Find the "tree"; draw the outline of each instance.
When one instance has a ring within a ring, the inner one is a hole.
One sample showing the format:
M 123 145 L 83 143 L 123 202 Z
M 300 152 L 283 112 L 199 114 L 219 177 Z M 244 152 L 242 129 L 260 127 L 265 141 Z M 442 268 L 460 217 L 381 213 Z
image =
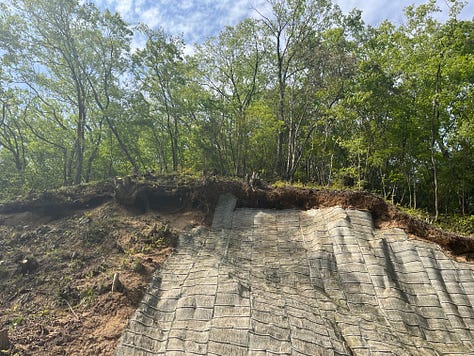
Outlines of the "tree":
M 295 136 L 288 161 L 288 176 L 292 177 L 296 171 L 302 158 L 306 156 L 306 179 L 315 180 L 324 185 L 334 182 L 334 160 L 339 162 L 335 164 L 343 165 L 344 159 L 340 155 L 339 143 L 347 138 L 345 122 L 347 121 L 343 101 L 349 93 L 359 58 L 358 49 L 361 44 L 360 31 L 362 24 L 359 12 L 355 11 L 345 17 L 335 10 L 333 27 L 320 33 L 317 45 L 303 59 L 307 67 L 305 75 L 299 88 L 292 90 L 293 99 L 295 110 Z
M 134 56 L 135 70 L 135 76 L 138 82 L 138 86 L 143 98 L 149 107 L 149 114 L 153 117 L 154 123 L 152 127 L 167 134 L 167 141 L 171 152 L 172 170 L 176 171 L 180 163 L 182 152 L 180 136 L 182 123 L 190 113 L 186 111 L 185 99 L 182 94 L 187 84 L 186 63 L 183 57 L 184 44 L 181 38 L 167 35 L 163 30 L 153 31 L 147 28 L 142 29 L 147 37 L 147 41 L 144 50 L 138 50 Z M 159 133 L 155 131 L 155 136 L 162 151 L 162 160 L 167 171 L 166 157 Z
M 97 125 L 98 137 L 90 155 L 86 173 L 86 182 L 90 175 L 92 160 L 96 157 L 102 136 L 102 124 L 104 120 L 116 139 L 122 151 L 125 155 L 134 172 L 138 172 L 139 168 L 135 158 L 124 139 L 120 133 L 116 123 L 120 117 L 122 94 L 119 84 L 120 77 L 127 75 L 127 68 L 130 63 L 129 59 L 130 43 L 132 34 L 127 25 L 118 14 L 112 14 L 107 10 L 102 14 L 93 6 L 89 5 L 83 8 L 86 17 L 90 22 L 90 30 L 85 33 L 92 49 L 83 64 L 83 70 L 86 76 L 87 83 L 94 101 L 100 114 Z
M 25 129 L 21 124 L 27 115 L 30 109 L 28 102 L 24 105 L 18 101 L 19 92 L 15 90 L 8 90 L 5 92 L 0 92 L 0 99 L 1 114 L 0 119 L 0 147 L 1 147 L 8 152 L 14 164 L 16 174 L 22 182 L 23 176 L 27 163 L 26 158 L 26 149 L 27 139 L 25 133 Z
M 447 29 L 452 25 L 443 25 L 436 21 L 433 14 L 439 11 L 434 0 L 428 3 L 417 7 L 411 6 L 406 9 L 408 22 L 406 26 L 399 29 L 398 43 L 402 52 L 400 64 L 403 69 L 402 83 L 412 97 L 417 120 L 416 124 L 424 129 L 424 143 L 429 155 L 429 164 L 431 169 L 433 192 L 434 219 L 438 219 L 440 204 L 439 193 L 440 189 L 439 170 L 450 155 L 451 148 L 447 146 L 446 140 L 453 128 L 452 123 L 453 116 L 452 106 L 457 100 L 458 92 L 465 84 L 454 78 L 447 80 L 450 67 L 460 59 L 458 51 L 450 45 L 452 31 Z M 456 13 L 462 9 L 461 3 L 455 2 L 450 22 L 455 22 Z
M 222 114 L 217 120 L 221 121 L 219 125 L 227 132 L 223 137 L 229 143 L 220 145 L 220 147 L 227 147 L 230 152 L 223 155 L 229 157 L 233 175 L 244 176 L 248 170 L 249 153 L 253 150 L 250 146 L 251 126 L 248 110 L 264 87 L 264 80 L 261 74 L 261 64 L 263 55 L 256 21 L 248 19 L 233 27 L 227 27 L 219 36 L 208 39 L 203 45 L 198 47 L 196 57 L 200 64 L 201 85 L 209 92 L 211 100 L 219 107 Z
M 89 154 L 88 167 L 95 156 L 101 135 L 94 135 L 103 128 L 101 120 L 105 119 L 114 132 L 114 127 L 111 123 L 109 108 L 113 91 L 117 88 L 118 79 L 124 69 L 123 56 L 127 52 L 131 34 L 118 16 L 108 13 L 102 14 L 91 4 L 80 5 L 76 0 L 33 1 L 29 0 L 19 0 L 8 6 L 3 7 L 11 12 L 3 20 L 3 26 L 6 36 L 1 46 L 10 60 L 12 79 L 21 85 L 28 87 L 32 96 L 37 98 L 36 114 L 53 126 L 59 127 L 66 131 L 75 130 L 74 148 L 62 147 L 66 152 L 64 157 L 67 161 L 66 180 L 77 184 L 88 178 L 89 173 L 85 174 L 85 155 Z M 55 145 L 45 135 L 37 134 L 37 138 Z M 90 142 L 95 142 L 91 147 L 87 147 L 88 135 Z M 100 119 L 96 114 L 101 111 Z
M 270 54 L 273 68 L 271 79 L 275 80 L 278 99 L 276 107 L 277 117 L 281 124 L 277 139 L 276 165 L 275 170 L 278 174 L 290 179 L 295 169 L 295 141 L 298 136 L 294 112 L 292 110 L 292 103 L 288 97 L 288 86 L 298 86 L 298 77 L 306 68 L 303 58 L 309 58 L 307 53 L 313 51 L 318 42 L 318 36 L 322 29 L 330 26 L 331 2 L 323 0 L 267 0 L 273 10 L 271 16 L 261 15 L 261 20 L 265 29 L 264 36 L 269 36 L 271 47 L 266 49 Z M 287 145 L 286 164 L 283 159 L 283 149 L 285 141 Z

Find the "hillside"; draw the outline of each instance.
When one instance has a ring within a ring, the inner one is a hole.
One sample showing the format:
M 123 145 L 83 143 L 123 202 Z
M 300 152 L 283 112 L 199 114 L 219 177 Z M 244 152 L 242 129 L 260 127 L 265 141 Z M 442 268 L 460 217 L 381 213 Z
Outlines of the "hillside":
M 472 354 L 474 321 L 474 269 L 472 265 L 456 262 L 445 255 L 439 247 L 431 243 L 410 238 L 399 228 L 375 229 L 370 212 L 338 206 L 306 210 L 287 209 L 283 210 L 236 208 L 237 197 L 226 193 L 218 201 L 211 229 L 196 229 L 180 237 L 180 246 L 154 277 L 149 289 L 121 339 L 117 354 L 126 356 L 166 354 L 187 355 L 409 355 Z
M 67 188 L 56 191 L 37 193 L 1 204 L 0 212 L 0 330 L 8 330 L 8 346 L 5 338 L 0 338 L 1 347 L 10 349 L 7 353 L 25 355 L 29 354 L 112 355 L 117 346 L 119 339 L 129 319 L 139 305 L 156 269 L 160 268 L 173 251 L 182 252 L 182 247 L 177 246 L 178 235 L 187 236 L 193 231 L 215 229 L 216 218 L 213 214 L 220 195 L 228 193 L 233 194 L 237 208 L 275 209 L 290 209 L 294 212 L 334 207 L 369 213 L 377 232 L 398 227 L 406 231 L 408 240 L 423 240 L 436 243 L 441 247 L 444 256 L 463 262 L 471 262 L 474 249 L 474 239 L 442 232 L 421 221 L 404 214 L 378 197 L 364 192 L 315 190 L 290 188 L 271 188 L 261 184 L 250 186 L 237 181 L 221 180 L 214 177 L 195 179 L 184 177 L 154 177 L 148 176 Z M 116 283 L 112 292 L 114 276 L 118 276 L 121 283 Z

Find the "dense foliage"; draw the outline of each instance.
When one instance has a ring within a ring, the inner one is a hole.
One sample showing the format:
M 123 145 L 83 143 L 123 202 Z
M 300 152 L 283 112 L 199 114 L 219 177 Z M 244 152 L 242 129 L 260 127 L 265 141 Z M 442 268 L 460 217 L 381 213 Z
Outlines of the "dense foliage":
M 0 106 L 0 185 L 2 194 L 74 184 L 137 172 L 212 171 L 225 175 L 243 176 L 255 171 L 267 179 L 299 180 L 325 186 L 353 186 L 378 192 L 386 198 L 413 208 L 425 208 L 437 217 L 439 213 L 472 213 L 474 208 L 474 22 L 456 19 L 464 3 L 450 0 L 451 11 L 447 22 L 436 21 L 438 9 L 435 1 L 406 9 L 404 25 L 397 26 L 387 21 L 375 28 L 364 24 L 358 11 L 344 14 L 328 0 L 267 0 L 273 11 L 256 19 L 247 19 L 198 45 L 193 55 L 185 56 L 183 39 L 167 34 L 165 29 L 151 29 L 142 25 L 134 27 L 124 22 L 119 15 L 100 11 L 93 4 L 70 0 L 0 0 Z M 146 45 L 138 50 L 131 49 L 131 40 L 136 32 L 147 38 Z

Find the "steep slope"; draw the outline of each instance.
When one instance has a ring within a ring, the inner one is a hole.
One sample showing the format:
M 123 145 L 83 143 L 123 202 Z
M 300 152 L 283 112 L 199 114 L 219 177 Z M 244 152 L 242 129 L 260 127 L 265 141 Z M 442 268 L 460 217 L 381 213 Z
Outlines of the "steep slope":
M 267 187 L 262 182 L 251 184 L 214 177 L 165 176 L 155 177 L 148 175 L 32 193 L 0 205 L 0 353 L 16 355 L 113 355 L 123 330 L 142 299 L 168 342 L 159 347 L 170 347 L 182 340 L 190 347 L 193 335 L 202 337 L 205 350 L 225 353 L 228 347 L 243 346 L 244 353 L 266 347 L 268 340 L 279 340 L 282 354 L 310 347 L 317 348 L 329 345 L 342 353 L 366 350 L 367 334 L 373 333 L 380 341 L 392 336 L 411 352 L 422 344 L 423 350 L 441 350 L 430 340 L 433 321 L 429 313 L 434 312 L 440 326 L 439 337 L 449 350 L 470 348 L 460 333 L 463 327 L 472 329 L 467 309 L 472 303 L 472 286 L 469 281 L 474 252 L 474 239 L 446 233 L 402 213 L 379 197 L 366 192 Z M 199 317 L 205 332 L 192 334 L 178 328 Z M 142 297 L 154 274 L 169 289 L 169 293 L 153 282 L 150 292 L 157 290 L 157 296 Z M 121 353 L 126 345 L 140 342 L 132 328 L 134 321 L 130 321 L 130 328 L 122 340 Z M 189 283 L 195 287 L 187 300 L 172 294 Z M 415 279 L 433 290 L 425 296 L 417 294 L 421 287 L 411 282 Z M 414 317 L 407 324 L 396 311 L 401 308 Z M 437 299 L 442 309 L 440 313 L 425 305 Z M 230 192 L 235 198 L 229 198 L 217 208 L 219 197 Z M 122 288 L 112 288 L 115 274 L 119 276 Z M 325 338 L 311 338 L 313 325 Z M 406 344 L 402 338 L 405 329 L 412 341 Z M 299 293 L 298 306 L 291 306 L 295 293 Z M 159 321 L 173 316 L 173 326 Z M 198 296 L 201 289 L 210 293 L 209 298 Z M 211 282 L 203 287 L 199 284 L 207 278 Z M 179 233 L 181 242 L 176 249 L 175 242 Z M 179 309 L 175 306 L 173 298 L 179 298 Z M 145 334 L 156 332 L 145 326 Z M 361 340 L 358 344 L 353 340 L 353 334 Z M 154 314 L 157 305 L 163 313 Z M 199 308 L 200 317 L 191 313 Z M 391 348 L 399 344 L 386 341 Z M 217 284 L 223 288 L 211 290 Z M 417 254 L 400 249 L 414 250 Z
M 204 214 L 198 210 L 181 211 L 174 214 L 166 208 L 140 213 L 125 208 L 114 201 L 114 184 L 105 182 L 96 184 L 64 188 L 56 191 L 34 193 L 0 205 L 0 355 L 112 355 L 123 330 L 150 282 L 153 273 L 172 251 L 179 231 L 187 225 L 199 224 L 204 218 Z M 115 274 L 122 284 L 112 289 Z
M 324 354 L 391 354 L 402 355 L 425 354 L 470 354 L 474 348 L 474 267 L 470 264 L 457 262 L 447 256 L 437 244 L 411 238 L 400 228 L 375 229 L 371 212 L 337 206 L 310 210 L 282 210 L 235 208 L 237 200 L 232 194 L 221 197 L 210 229 L 200 228 L 182 235 L 178 249 L 156 274 L 142 302 L 123 335 L 116 355 L 150 355 L 159 353 L 232 355 L 263 354 L 313 355 Z

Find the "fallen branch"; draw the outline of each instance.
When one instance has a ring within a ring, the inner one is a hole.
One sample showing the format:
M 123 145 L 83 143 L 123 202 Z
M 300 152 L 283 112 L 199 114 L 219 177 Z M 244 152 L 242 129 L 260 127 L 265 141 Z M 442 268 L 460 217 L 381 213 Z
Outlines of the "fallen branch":
M 78 315 L 77 315 L 68 301 L 64 299 L 70 310 L 73 314 L 78 322 L 79 320 L 80 322 L 80 319 Z

